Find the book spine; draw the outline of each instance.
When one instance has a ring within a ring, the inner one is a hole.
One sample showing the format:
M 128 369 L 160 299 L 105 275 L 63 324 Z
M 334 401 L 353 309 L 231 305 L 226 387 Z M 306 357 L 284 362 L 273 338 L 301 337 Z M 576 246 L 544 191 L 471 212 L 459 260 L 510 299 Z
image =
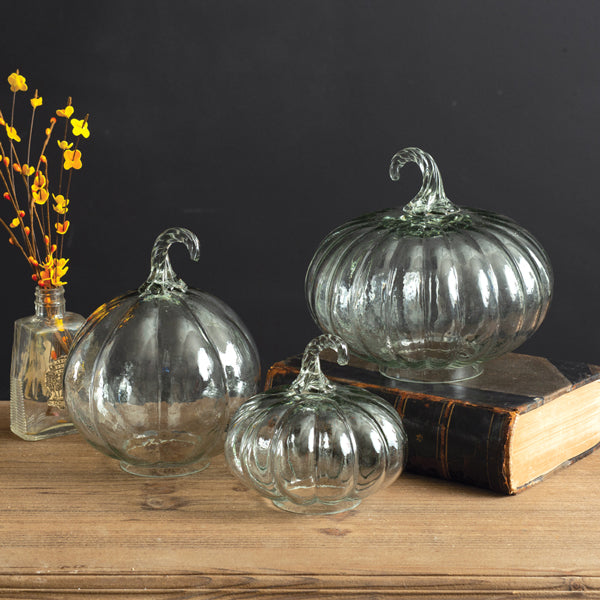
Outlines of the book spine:
M 487 488 L 502 494 L 514 494 L 517 490 L 511 488 L 508 473 L 508 442 L 515 415 L 506 411 L 426 394 L 422 394 L 330 376 L 333 381 L 348 385 L 357 385 L 366 389 L 389 402 L 401 415 L 408 437 L 408 453 L 406 471 L 433 476 Z M 298 367 L 284 362 L 274 364 L 267 373 L 265 389 L 290 384 L 298 373 Z

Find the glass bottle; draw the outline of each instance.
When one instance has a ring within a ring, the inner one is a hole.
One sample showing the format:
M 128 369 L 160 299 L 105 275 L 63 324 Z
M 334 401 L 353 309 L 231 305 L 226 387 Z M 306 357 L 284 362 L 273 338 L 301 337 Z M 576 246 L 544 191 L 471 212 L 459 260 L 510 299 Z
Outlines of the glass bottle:
M 75 432 L 75 428 L 71 421 L 63 399 L 63 373 L 67 355 L 75 335 L 85 320 L 81 315 L 66 311 L 63 287 L 47 289 L 38 287 L 35 291 L 35 314 L 15 321 L 10 380 L 10 426 L 13 433 L 25 440 L 34 441 Z

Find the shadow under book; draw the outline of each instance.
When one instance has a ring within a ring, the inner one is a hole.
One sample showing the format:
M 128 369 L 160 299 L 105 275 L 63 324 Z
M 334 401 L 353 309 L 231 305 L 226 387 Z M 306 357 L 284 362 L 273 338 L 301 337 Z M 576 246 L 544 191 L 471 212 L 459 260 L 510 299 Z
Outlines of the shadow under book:
M 590 453 L 600 445 L 600 366 L 574 362 L 559 362 L 540 357 L 511 353 L 485 363 L 483 374 L 474 379 L 452 384 L 421 384 L 395 381 L 381 375 L 374 364 L 352 357 L 348 366 L 342 367 L 335 362 L 335 355 L 324 352 L 321 358 L 323 372 L 335 382 L 363 387 L 390 402 L 402 417 L 410 441 L 406 471 L 448 479 L 487 488 L 503 494 L 514 494 L 542 480 L 551 473 L 574 462 Z M 267 373 L 266 388 L 290 384 L 299 372 L 301 356 L 294 356 L 274 364 Z

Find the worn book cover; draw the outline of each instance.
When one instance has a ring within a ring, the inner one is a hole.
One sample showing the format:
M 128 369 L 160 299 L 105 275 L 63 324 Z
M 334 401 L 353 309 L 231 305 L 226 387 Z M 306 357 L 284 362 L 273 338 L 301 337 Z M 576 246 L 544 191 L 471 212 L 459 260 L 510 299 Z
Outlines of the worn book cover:
M 566 466 L 590 453 L 600 445 L 600 367 L 586 363 L 554 361 L 541 357 L 510 353 L 485 363 L 483 374 L 473 379 L 457 383 L 425 384 L 396 381 L 380 374 L 376 365 L 353 357 L 348 366 L 338 366 L 334 355 L 323 352 L 321 360 L 323 372 L 336 382 L 363 387 L 389 401 L 403 418 L 409 440 L 407 471 L 435 476 L 488 488 L 502 494 L 514 494 L 541 480 L 558 469 Z M 295 356 L 272 365 L 267 374 L 266 388 L 289 384 L 298 373 L 302 356 Z

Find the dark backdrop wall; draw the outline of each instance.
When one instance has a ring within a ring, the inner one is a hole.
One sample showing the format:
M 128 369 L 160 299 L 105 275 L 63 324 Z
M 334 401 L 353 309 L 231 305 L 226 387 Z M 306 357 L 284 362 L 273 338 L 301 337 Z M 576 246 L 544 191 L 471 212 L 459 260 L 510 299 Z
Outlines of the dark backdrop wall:
M 362 213 L 407 203 L 421 186 L 417 167 L 407 167 L 400 183 L 391 183 L 386 172 L 394 151 L 414 144 L 433 154 L 440 167 L 448 196 L 457 203 L 505 213 L 530 230 L 547 249 L 555 269 L 556 291 L 551 311 L 540 331 L 521 349 L 555 358 L 600 362 L 600 338 L 597 324 L 600 188 L 600 4 L 592 1 L 488 1 L 216 0 L 65 2 L 30 1 L 3 6 L 0 64 L 5 77 L 18 67 L 44 98 L 46 117 L 71 94 L 78 113 L 90 112 L 91 138 L 85 142 L 84 167 L 73 179 L 67 253 L 71 258 L 67 290 L 68 307 L 86 315 L 107 299 L 139 285 L 147 276 L 152 241 L 166 226 L 180 225 L 192 229 L 202 241 L 201 262 L 191 264 L 181 247 L 171 251 L 175 269 L 189 284 L 221 297 L 241 315 L 257 341 L 264 366 L 299 350 L 317 331 L 308 314 L 303 291 L 304 271 L 318 243 L 330 229 Z M 33 288 L 24 259 L 7 243 L 3 249 L 0 397 L 7 398 L 13 320 L 33 311 Z M 11 98 L 7 84 L 0 85 L 0 105 L 8 112 Z

